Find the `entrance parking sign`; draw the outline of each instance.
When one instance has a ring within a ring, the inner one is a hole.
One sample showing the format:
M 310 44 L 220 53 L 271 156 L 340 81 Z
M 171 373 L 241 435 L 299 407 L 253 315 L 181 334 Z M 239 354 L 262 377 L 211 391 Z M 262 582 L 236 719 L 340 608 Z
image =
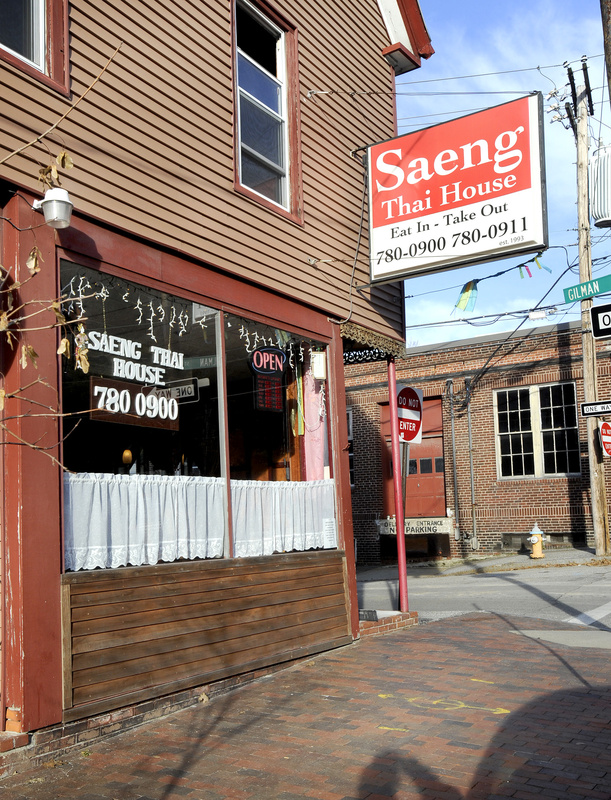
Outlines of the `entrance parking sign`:
M 398 415 L 399 437 L 400 441 L 417 444 L 421 442 L 422 434 L 422 420 L 423 394 L 421 390 L 406 386 L 398 385 L 397 403 L 398 407 Z

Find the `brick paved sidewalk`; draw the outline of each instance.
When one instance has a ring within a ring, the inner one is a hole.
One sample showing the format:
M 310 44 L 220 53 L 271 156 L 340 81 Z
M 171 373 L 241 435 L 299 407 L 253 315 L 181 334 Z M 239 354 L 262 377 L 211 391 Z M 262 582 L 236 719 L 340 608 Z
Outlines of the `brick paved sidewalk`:
M 548 630 L 569 627 L 489 614 L 476 614 L 362 640 L 360 644 L 317 657 L 215 700 L 150 723 L 141 728 L 57 758 L 50 764 L 0 780 L 1 800 L 168 800 L 175 797 L 196 800 L 406 800 L 413 797 L 440 800 L 519 798 L 523 800 L 611 799 L 611 683 L 608 651 L 546 643 L 514 633 L 522 627 Z

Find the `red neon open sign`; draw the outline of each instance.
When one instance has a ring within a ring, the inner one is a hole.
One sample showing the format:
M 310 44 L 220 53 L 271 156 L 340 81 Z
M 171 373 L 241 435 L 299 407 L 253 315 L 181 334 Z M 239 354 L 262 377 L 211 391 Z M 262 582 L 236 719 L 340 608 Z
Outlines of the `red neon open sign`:
M 286 361 L 286 354 L 280 348 L 272 347 L 262 347 L 253 351 L 251 355 L 251 364 L 253 371 L 259 374 L 266 375 L 283 374 Z

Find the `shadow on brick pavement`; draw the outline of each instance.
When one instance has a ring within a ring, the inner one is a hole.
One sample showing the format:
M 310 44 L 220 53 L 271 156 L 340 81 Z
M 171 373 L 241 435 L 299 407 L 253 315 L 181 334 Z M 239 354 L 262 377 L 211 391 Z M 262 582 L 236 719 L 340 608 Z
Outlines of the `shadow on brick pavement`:
M 403 800 L 416 797 L 437 800 L 496 800 L 502 798 L 575 800 L 611 798 L 611 681 L 608 674 L 608 652 L 594 647 L 569 647 L 519 635 L 520 629 L 533 626 L 533 620 L 480 613 L 363 640 L 358 644 L 318 656 L 205 704 L 179 712 L 91 746 L 70 751 L 44 765 L 0 780 L 2 800 L 168 800 L 175 797 L 202 800 Z M 536 621 L 542 632 L 576 627 Z

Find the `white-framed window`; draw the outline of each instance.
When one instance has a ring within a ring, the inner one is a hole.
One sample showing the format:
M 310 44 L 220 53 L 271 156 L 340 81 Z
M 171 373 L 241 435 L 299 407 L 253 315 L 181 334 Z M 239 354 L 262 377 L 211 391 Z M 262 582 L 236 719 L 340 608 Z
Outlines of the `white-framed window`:
M 347 421 L 348 443 L 349 468 L 350 482 L 351 487 L 355 486 L 354 458 L 353 441 L 354 439 L 353 434 L 353 408 L 347 408 Z
M 287 89 L 286 33 L 252 4 L 240 0 L 236 5 L 235 25 L 237 91 L 238 179 L 240 184 L 266 199 L 286 209 L 290 207 L 289 176 L 289 143 Z
M 45 18 L 46 14 L 45 0 L 1 0 L 0 5 L 0 47 L 30 65 L 43 72 L 45 71 L 45 53 L 46 31 Z
M 554 384 L 499 390 L 495 392 L 495 418 L 498 474 L 500 478 L 542 477 L 580 473 L 580 451 L 575 387 L 573 383 Z

